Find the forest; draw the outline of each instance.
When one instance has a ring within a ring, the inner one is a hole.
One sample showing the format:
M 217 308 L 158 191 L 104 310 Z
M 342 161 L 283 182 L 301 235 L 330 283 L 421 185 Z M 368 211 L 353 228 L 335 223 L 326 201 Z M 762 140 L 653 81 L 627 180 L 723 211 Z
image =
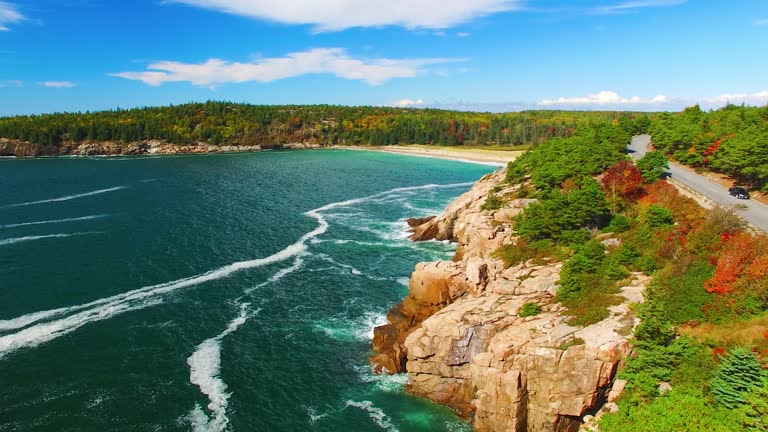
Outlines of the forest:
M 649 129 L 656 148 L 683 164 L 722 173 L 752 189 L 768 192 L 768 107 L 753 107 L 730 105 L 715 111 L 704 112 L 698 105 L 686 109 L 679 114 L 663 113 L 656 117 Z
M 498 114 L 449 111 L 433 109 L 412 109 L 381 107 L 353 107 L 324 105 L 304 106 L 269 106 L 212 102 L 162 107 L 78 113 L 61 113 L 0 118 L 0 137 L 56 147 L 64 142 L 108 141 L 129 142 L 160 140 L 175 144 L 194 144 L 200 142 L 215 145 L 261 145 L 266 147 L 295 142 L 309 142 L 327 145 L 373 145 L 406 144 L 474 145 L 514 145 L 538 143 L 554 137 L 570 136 L 579 126 L 598 120 L 602 121 L 622 117 L 632 119 L 646 116 L 635 113 L 554 111 L 534 111 Z

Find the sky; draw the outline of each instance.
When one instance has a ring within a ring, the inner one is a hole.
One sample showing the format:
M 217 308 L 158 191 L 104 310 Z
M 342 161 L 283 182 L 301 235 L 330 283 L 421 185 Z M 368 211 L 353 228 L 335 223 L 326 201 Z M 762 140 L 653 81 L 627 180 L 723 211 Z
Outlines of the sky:
M 194 101 L 221 100 L 259 104 L 326 104 L 424 107 L 501 112 L 528 109 L 563 109 L 678 110 L 697 103 L 710 110 L 728 103 L 768 104 L 768 0 L 219 0 L 0 0 L 0 115 L 95 110 L 176 104 Z

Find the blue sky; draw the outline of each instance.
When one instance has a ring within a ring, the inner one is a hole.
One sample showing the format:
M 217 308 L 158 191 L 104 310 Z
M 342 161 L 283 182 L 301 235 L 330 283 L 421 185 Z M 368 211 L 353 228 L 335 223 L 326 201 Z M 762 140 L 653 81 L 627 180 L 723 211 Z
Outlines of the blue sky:
M 669 0 L 83 0 L 0 0 L 0 115 L 124 108 L 216 99 L 263 104 L 301 104 L 392 105 L 504 111 L 537 108 L 674 110 L 698 102 L 710 108 L 729 102 L 764 105 L 768 101 L 768 0 Z

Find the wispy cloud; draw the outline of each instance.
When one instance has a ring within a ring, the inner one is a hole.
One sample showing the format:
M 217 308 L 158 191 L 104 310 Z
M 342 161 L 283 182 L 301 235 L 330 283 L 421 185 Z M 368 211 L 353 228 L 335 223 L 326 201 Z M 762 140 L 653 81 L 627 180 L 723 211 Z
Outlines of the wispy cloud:
M 0 80 L 0 88 L 7 87 L 23 87 L 23 82 L 19 80 Z
M 288 24 L 302 24 L 314 26 L 316 31 L 337 31 L 355 27 L 401 26 L 410 29 L 445 29 L 481 17 L 497 13 L 523 9 L 525 0 L 368 0 L 364 1 L 348 0 L 199 0 L 168 0 L 169 3 L 178 3 L 246 17 L 273 21 Z
M 545 99 L 540 101 L 538 105 L 545 106 L 563 106 L 596 105 L 631 105 L 661 104 L 669 102 L 669 98 L 661 94 L 649 99 L 644 99 L 638 96 L 628 97 L 624 97 L 613 91 L 600 91 L 598 93 L 580 97 L 562 97 L 555 99 Z
M 42 82 L 38 83 L 38 85 L 50 88 L 72 88 L 76 86 L 76 83 L 71 82 L 67 81 L 44 81 L 46 82 Z
M 263 83 L 310 74 L 331 74 L 344 79 L 364 81 L 370 85 L 377 85 L 395 78 L 411 78 L 423 73 L 427 65 L 466 61 L 466 59 L 450 58 L 392 59 L 383 58 L 375 59 L 358 59 L 350 57 L 345 50 L 338 48 L 320 48 L 288 54 L 284 57 L 266 58 L 247 63 L 233 62 L 217 59 L 210 59 L 203 63 L 193 64 L 170 61 L 163 61 L 149 64 L 146 71 L 112 73 L 111 76 L 141 81 L 149 85 L 156 86 L 169 82 L 187 82 L 199 86 L 212 86 L 228 83 L 259 82 Z
M 688 97 L 674 97 L 659 95 L 652 98 L 642 98 L 637 96 L 629 97 L 624 97 L 613 91 L 601 91 L 601 92 L 581 97 L 562 97 L 555 99 L 544 99 L 537 104 L 541 107 L 552 108 L 565 108 L 572 109 L 576 108 L 593 109 L 640 109 L 677 110 L 690 105 L 699 104 L 705 108 L 718 108 L 730 104 L 761 105 L 768 105 L 768 91 L 763 91 L 752 93 L 725 93 L 717 96 L 692 98 Z
M 592 9 L 592 13 L 603 14 L 611 14 L 626 13 L 645 8 L 659 7 L 674 6 L 684 4 L 688 0 L 636 0 L 632 1 L 626 1 L 611 5 L 603 6 Z
M 391 106 L 400 107 L 416 107 L 425 105 L 425 101 L 422 99 L 403 99 L 398 101 L 397 101 L 390 104 Z
M 8 25 L 18 23 L 25 20 L 27 18 L 19 12 L 16 5 L 4 1 L 0 1 L 0 31 L 10 31 Z
M 758 26 L 768 26 L 768 19 L 761 19 L 755 21 L 754 24 Z

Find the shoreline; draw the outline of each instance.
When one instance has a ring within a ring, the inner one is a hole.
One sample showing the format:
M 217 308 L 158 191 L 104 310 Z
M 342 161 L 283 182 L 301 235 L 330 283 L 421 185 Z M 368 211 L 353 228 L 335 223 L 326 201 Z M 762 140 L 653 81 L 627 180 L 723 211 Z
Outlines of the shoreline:
M 525 151 L 506 151 L 477 149 L 473 148 L 469 149 L 465 148 L 457 149 L 436 146 L 434 149 L 423 147 L 414 147 L 399 145 L 392 146 L 371 147 L 361 146 L 335 146 L 330 148 L 360 151 L 369 151 L 398 154 L 417 157 L 431 158 L 500 167 L 506 166 L 510 162 L 518 158 Z

